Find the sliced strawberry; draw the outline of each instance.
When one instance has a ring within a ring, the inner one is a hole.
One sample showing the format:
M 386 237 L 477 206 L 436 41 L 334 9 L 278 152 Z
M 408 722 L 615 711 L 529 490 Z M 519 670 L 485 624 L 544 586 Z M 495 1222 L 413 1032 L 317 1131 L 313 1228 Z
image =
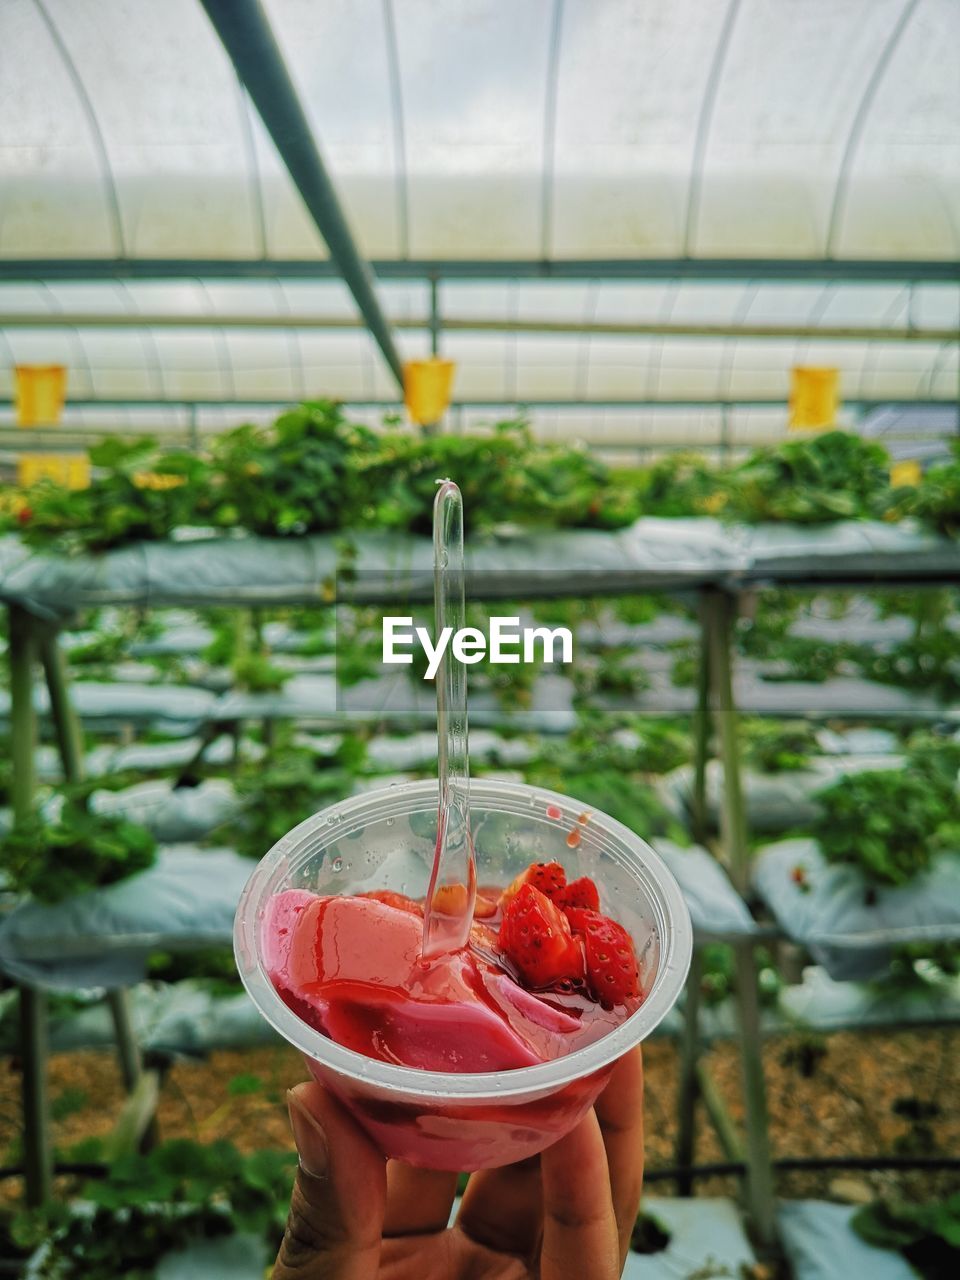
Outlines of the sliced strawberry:
M 555 899 L 564 911 L 573 908 L 584 908 L 595 912 L 599 911 L 600 904 L 598 891 L 594 882 L 588 877 L 582 877 L 567 884 Z
M 507 908 L 499 932 L 500 947 L 528 985 L 534 989 L 548 988 L 584 976 L 583 948 L 573 936 L 567 918 L 547 896 L 531 884 L 525 884 L 520 887 Z
M 424 913 L 423 905 L 398 892 L 386 890 L 377 890 L 363 893 L 356 896 L 373 899 L 402 911 L 422 917 Z
M 474 919 L 487 919 L 495 915 L 498 910 L 498 904 L 495 899 L 478 892 L 476 896 L 474 911 Z
M 434 910 L 440 914 L 458 916 L 466 909 L 468 892 L 466 886 L 462 883 L 454 883 L 438 886 L 434 892 L 432 904 Z
M 595 911 L 583 908 L 571 908 L 566 912 L 572 931 L 583 938 L 587 978 L 593 995 L 603 1006 L 612 1007 L 640 994 L 638 964 L 632 938 L 621 925 Z
M 566 886 L 566 875 L 562 866 L 556 862 L 544 863 L 540 862 L 531 864 L 513 880 L 500 896 L 500 907 L 504 911 L 522 887 L 527 884 L 532 885 L 549 898 L 553 898 Z

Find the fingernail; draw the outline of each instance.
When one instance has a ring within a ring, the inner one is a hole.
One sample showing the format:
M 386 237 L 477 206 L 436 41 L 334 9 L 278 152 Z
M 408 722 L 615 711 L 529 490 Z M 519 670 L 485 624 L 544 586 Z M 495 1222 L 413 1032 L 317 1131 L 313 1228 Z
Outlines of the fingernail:
M 324 1131 L 316 1118 L 305 1106 L 292 1090 L 287 1092 L 288 1109 L 291 1127 L 299 1154 L 301 1167 L 310 1177 L 325 1179 L 328 1171 L 328 1150 L 326 1137 Z

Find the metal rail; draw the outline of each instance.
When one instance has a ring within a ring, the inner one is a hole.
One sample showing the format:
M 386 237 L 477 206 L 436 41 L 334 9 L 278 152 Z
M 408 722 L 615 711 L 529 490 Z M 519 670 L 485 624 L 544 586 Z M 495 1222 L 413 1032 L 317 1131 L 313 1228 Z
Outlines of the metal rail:
M 333 184 L 327 172 L 290 75 L 265 14 L 258 0 L 202 0 L 203 6 L 241 80 L 262 119 L 307 208 L 330 251 L 333 264 L 352 293 L 362 316 L 400 387 L 403 383 L 402 365 L 388 323 L 376 296 L 371 270 L 358 251 Z M 193 277 L 204 274 L 194 269 Z
M 846 258 L 673 258 L 575 259 L 391 259 L 371 260 L 367 266 L 380 280 L 519 280 L 542 279 L 572 280 L 808 283 L 821 281 L 841 283 L 960 283 L 960 267 L 955 259 L 921 259 L 883 260 Z M 342 276 L 336 261 L 320 258 L 291 259 L 147 258 L 104 258 L 30 258 L 0 259 L 0 280 L 23 281 L 209 279 L 328 279 Z
M 448 332 L 670 338 L 727 338 L 822 341 L 868 341 L 886 343 L 933 343 L 950 344 L 960 342 L 960 327 L 919 328 L 887 325 L 837 326 L 725 323 L 691 323 L 580 321 L 573 320 L 459 317 L 443 316 L 442 329 Z M 351 331 L 368 327 L 360 320 L 348 317 L 296 314 L 227 315 L 168 313 L 116 313 L 106 314 L 54 312 L 34 315 L 0 314 L 0 328 L 5 330 L 67 328 L 105 329 L 126 328 L 297 330 Z M 392 325 L 397 330 L 430 331 L 433 340 L 442 325 L 432 305 L 429 316 L 397 318 Z M 432 282 L 431 295 L 435 296 L 437 282 Z

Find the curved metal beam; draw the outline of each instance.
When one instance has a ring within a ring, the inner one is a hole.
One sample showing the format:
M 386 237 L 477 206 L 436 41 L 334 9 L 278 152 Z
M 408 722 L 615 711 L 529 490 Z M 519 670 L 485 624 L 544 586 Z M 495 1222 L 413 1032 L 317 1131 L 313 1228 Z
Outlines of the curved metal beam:
M 146 358 L 145 363 L 154 373 L 160 396 L 165 396 L 167 392 L 166 380 L 157 342 L 152 326 L 144 326 L 139 320 L 139 308 L 134 297 L 131 293 L 126 282 L 118 280 L 117 286 L 126 307 L 127 314 L 138 317 L 137 327 L 141 337 L 141 347 Z M 130 325 L 128 320 L 125 325 Z
M 690 255 L 695 220 L 699 212 L 702 183 L 702 167 L 715 104 L 732 35 L 741 0 L 730 0 L 721 29 L 709 72 L 699 115 L 695 137 L 684 229 L 683 246 L 685 254 Z
M 394 141 L 397 169 L 397 214 L 401 257 L 405 259 L 409 256 L 409 205 L 404 113 L 398 42 L 392 0 L 382 0 L 384 26 L 387 51 L 387 66 L 393 122 Z
M 83 80 L 68 48 L 55 22 L 45 6 L 44 0 L 34 0 L 35 6 L 57 50 L 69 78 L 73 85 L 92 136 L 94 147 L 100 162 L 107 203 L 117 250 L 121 256 L 125 256 L 127 251 L 118 192 L 103 133 L 94 107 Z
M 241 133 L 247 160 L 252 204 L 260 257 L 267 258 L 267 242 L 266 218 L 263 198 L 262 179 L 256 151 L 256 143 L 250 116 L 251 104 L 242 82 L 237 74 L 236 79 L 238 106 Z
M 555 174 L 556 121 L 559 78 L 559 64 L 562 39 L 564 0 L 554 0 L 548 56 L 544 108 L 544 125 L 542 163 L 541 204 L 541 232 L 540 241 L 542 257 L 548 260 L 552 251 L 553 233 L 553 194 Z
M 849 172 L 852 159 L 859 145 L 870 110 L 884 75 L 906 27 L 919 4 L 919 0 L 907 0 L 869 77 L 859 104 L 854 116 L 841 158 L 828 223 L 825 250 L 825 257 L 833 257 L 839 226 L 839 222 L 849 183 Z
M 400 388 L 403 384 L 402 366 L 388 323 L 377 300 L 371 270 L 359 254 L 331 179 L 328 175 L 304 111 L 268 21 L 258 0 L 202 0 L 203 6 L 304 201 L 360 311 Z

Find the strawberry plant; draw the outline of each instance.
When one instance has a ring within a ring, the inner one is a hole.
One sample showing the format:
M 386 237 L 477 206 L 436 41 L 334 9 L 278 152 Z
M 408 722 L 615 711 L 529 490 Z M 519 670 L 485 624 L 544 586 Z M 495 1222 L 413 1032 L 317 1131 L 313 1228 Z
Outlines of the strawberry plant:
M 678 451 L 665 455 L 646 470 L 618 473 L 618 477 L 635 486 L 638 502 L 644 515 L 664 517 L 682 517 L 711 514 L 721 511 L 726 502 L 724 473 L 713 467 L 700 454 Z
M 53 1204 L 42 1210 L 12 1214 L 5 1232 L 15 1247 L 24 1252 L 35 1249 L 29 1273 L 38 1280 L 112 1280 L 121 1275 L 130 1280 L 153 1280 L 160 1257 L 198 1241 L 242 1233 L 261 1237 L 271 1256 L 278 1247 L 289 1205 L 297 1156 L 290 1152 L 266 1149 L 243 1155 L 226 1140 L 204 1145 L 181 1138 L 164 1143 L 148 1154 L 126 1155 L 113 1163 L 102 1178 L 89 1179 L 79 1189 L 80 1205 Z M 73 1158 L 88 1160 L 100 1153 L 95 1139 L 70 1153 Z
M 803 769 L 817 749 L 816 727 L 808 721 L 786 721 L 782 722 L 748 719 L 741 721 L 740 730 L 746 761 L 764 773 Z
M 844 777 L 817 794 L 823 813 L 813 829 L 827 861 L 857 866 L 870 883 L 900 886 L 929 868 L 937 851 L 960 849 L 960 804 L 956 791 L 958 745 L 917 741 L 901 769 L 869 771 Z
M 28 894 L 44 902 L 56 902 L 121 880 L 148 868 L 155 860 L 157 843 L 146 829 L 121 817 L 95 814 L 89 810 L 87 796 L 82 792 L 74 791 L 67 794 L 57 820 L 48 823 L 40 814 L 18 823 L 0 843 L 0 868 L 10 889 L 17 893 Z
M 955 537 L 960 531 L 960 443 L 954 440 L 951 444 L 951 460 L 931 466 L 925 473 L 919 486 L 895 491 L 894 496 L 898 500 L 899 512 L 916 517 L 941 535 Z
M 44 549 L 52 543 L 65 552 L 102 551 L 134 541 L 165 540 L 177 526 L 206 522 L 210 515 L 210 474 L 207 462 L 189 453 L 172 451 L 158 456 L 156 442 L 151 439 L 129 441 L 109 436 L 88 451 L 95 471 L 90 488 L 73 491 L 43 479 L 27 491 L 26 518 L 19 521 L 19 534 L 28 545 Z
M 360 471 L 372 500 L 363 510 L 364 521 L 375 526 L 430 533 L 437 478 L 448 476 L 457 482 L 463 494 L 468 533 L 507 523 L 561 527 L 616 527 L 630 522 L 637 513 L 627 495 L 613 486 L 608 468 L 586 450 L 535 443 L 527 423 L 520 420 L 498 423 L 491 433 L 480 436 L 450 436 L 422 437 L 399 433 L 383 437 L 379 450 L 360 462 Z
M 355 520 L 361 491 L 357 468 L 365 454 L 373 452 L 376 438 L 368 429 L 348 422 L 339 406 L 327 401 L 304 404 L 280 416 L 269 429 L 246 424 L 219 437 L 213 447 L 213 465 L 217 479 L 216 524 L 222 527 L 239 526 L 262 536 L 284 536 L 323 532 L 349 526 Z
M 845 431 L 829 431 L 801 439 L 790 439 L 775 447 L 756 450 L 745 462 L 729 473 L 727 499 L 722 510 L 725 516 L 749 522 L 786 521 L 803 524 L 815 524 L 845 519 L 868 518 L 880 515 L 889 493 L 889 458 L 883 447 Z
M 319 810 L 348 796 L 354 785 L 354 770 L 364 749 L 357 739 L 346 739 L 331 759 L 324 759 L 305 748 L 286 746 L 279 749 L 269 758 L 241 771 L 237 779 L 237 789 L 244 801 L 244 811 L 231 832 L 231 843 L 241 854 L 260 859 L 290 828 Z
M 852 1218 L 851 1226 L 864 1240 L 877 1248 L 895 1250 L 903 1256 L 922 1280 L 952 1280 L 960 1271 L 960 1192 L 942 1201 L 918 1204 L 879 1199 L 859 1209 Z

